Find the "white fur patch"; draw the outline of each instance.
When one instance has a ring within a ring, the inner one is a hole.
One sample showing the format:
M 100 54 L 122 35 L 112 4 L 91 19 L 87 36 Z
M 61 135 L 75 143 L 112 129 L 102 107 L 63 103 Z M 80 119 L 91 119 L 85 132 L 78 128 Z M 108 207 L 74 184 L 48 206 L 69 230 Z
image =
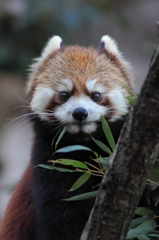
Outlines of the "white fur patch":
M 71 91 L 73 88 L 73 84 L 71 80 L 69 79 L 64 79 L 62 80 L 61 81 L 61 82 L 56 88 L 57 91 L 60 92 L 64 91 L 71 92 Z
M 61 123 L 68 124 L 68 131 L 71 133 L 76 133 L 80 131 L 80 130 L 86 133 L 90 133 L 95 131 L 97 126 L 95 122 L 100 120 L 100 115 L 106 115 L 109 110 L 108 108 L 100 105 L 94 102 L 87 96 L 80 96 L 78 97 L 72 96 L 68 101 L 60 106 L 55 110 L 54 115 Z M 73 118 L 72 114 L 75 109 L 79 107 L 81 107 L 85 108 L 88 113 L 88 117 L 84 120 L 82 122 L 81 126 L 78 125 L 79 122 Z
M 114 90 L 113 90 L 107 95 L 110 100 L 113 107 L 115 111 L 115 114 L 113 114 L 112 118 L 109 120 L 113 122 L 119 119 L 124 115 L 128 113 L 128 103 L 126 99 L 123 94 L 121 89 L 116 89 Z
M 105 49 L 112 53 L 116 55 L 120 55 L 120 52 L 119 52 L 117 44 L 115 40 L 109 36 L 108 35 L 104 35 L 101 39 L 101 42 L 105 43 L 104 44 Z
M 57 50 L 60 49 L 62 41 L 62 39 L 58 36 L 53 36 L 48 42 L 46 45 L 46 46 L 43 51 L 41 55 L 44 59 L 45 58 L 51 53 L 52 53 Z
M 83 126 L 83 132 L 84 132 L 88 134 L 89 134 L 95 131 L 97 127 L 96 123 L 94 122 L 92 122 L 88 124 Z
M 97 127 L 96 123 L 92 122 L 87 124 L 86 124 L 81 127 L 81 128 L 77 125 L 69 124 L 67 128 L 67 131 L 72 134 L 78 133 L 81 129 L 84 133 L 85 133 L 89 134 L 95 131 Z
M 48 88 L 37 88 L 35 91 L 34 96 L 31 102 L 31 107 L 32 111 L 36 113 L 37 114 L 39 114 L 42 119 L 47 119 L 47 115 L 45 109 L 46 111 L 46 107 L 50 102 L 50 101 L 52 98 L 54 94 L 54 91 L 52 89 Z
M 87 89 L 90 93 L 94 91 L 98 92 L 103 93 L 105 89 L 104 89 L 103 85 L 99 84 L 99 82 L 97 82 L 97 79 L 93 79 L 91 80 L 87 80 L 86 85 Z
M 128 112 L 128 103 L 123 94 L 121 89 L 119 88 L 112 91 L 105 96 L 110 100 L 111 104 L 110 106 L 103 106 L 95 102 L 93 102 L 89 96 L 82 95 L 78 96 L 73 96 L 66 102 L 57 107 L 55 111 L 51 113 L 47 111 L 46 107 L 50 102 L 54 94 L 54 90 L 47 88 L 39 88 L 35 90 L 34 96 L 31 102 L 31 107 L 32 111 L 39 115 L 41 119 L 50 121 L 49 118 L 50 114 L 58 119 L 62 124 L 67 124 L 68 128 L 67 130 L 72 134 L 79 133 L 77 132 L 82 131 L 85 133 L 89 134 L 96 131 L 97 126 L 96 122 L 100 120 L 100 115 L 109 116 L 110 114 L 111 118 L 110 117 L 109 121 L 114 122 L 119 119 Z M 83 120 L 80 124 L 78 120 L 74 119 L 72 115 L 75 109 L 80 107 L 85 108 L 88 113 L 87 118 Z M 72 85 L 70 85 L 70 80 L 66 79 L 63 81 L 65 89 L 60 87 L 62 91 L 66 91 L 66 87 L 71 89 Z M 111 117 L 110 110 L 112 105 L 112 111 L 114 112 Z M 95 82 L 91 81 L 95 84 Z

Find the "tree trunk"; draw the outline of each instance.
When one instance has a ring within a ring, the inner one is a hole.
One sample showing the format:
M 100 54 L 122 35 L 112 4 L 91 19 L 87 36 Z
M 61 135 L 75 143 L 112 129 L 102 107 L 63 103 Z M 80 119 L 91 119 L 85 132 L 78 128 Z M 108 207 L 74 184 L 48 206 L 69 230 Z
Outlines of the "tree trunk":
M 122 130 L 118 143 L 110 161 L 108 168 L 102 181 L 101 187 L 100 189 L 88 221 L 81 237 L 80 240 L 122 240 L 126 238 L 128 229 L 138 203 L 143 191 L 149 171 L 153 166 L 159 147 L 159 45 L 158 45 L 154 54 L 147 77 L 143 85 L 140 93 L 132 109 Z

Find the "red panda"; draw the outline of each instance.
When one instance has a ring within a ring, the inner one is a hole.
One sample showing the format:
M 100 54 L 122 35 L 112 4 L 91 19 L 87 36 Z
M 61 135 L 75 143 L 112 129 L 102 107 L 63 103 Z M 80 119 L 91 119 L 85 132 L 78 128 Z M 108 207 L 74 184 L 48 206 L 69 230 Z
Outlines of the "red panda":
M 54 150 L 51 146 L 52 141 L 60 127 L 67 126 L 67 131 L 59 143 L 59 148 L 71 145 L 78 144 L 86 146 L 103 155 L 102 151 L 92 140 L 91 135 L 102 141 L 106 141 L 102 130 L 100 118 L 102 114 L 107 120 L 110 126 L 116 142 L 129 109 L 129 104 L 126 98 L 129 94 L 128 89 L 133 90 L 133 77 L 129 63 L 123 57 L 119 51 L 115 40 L 108 36 L 102 36 L 99 49 L 81 47 L 79 46 L 64 46 L 60 37 L 54 36 L 48 42 L 41 55 L 32 66 L 27 86 L 27 91 L 29 102 L 28 109 L 30 120 L 33 124 L 34 136 L 34 140 L 31 157 L 29 165 L 20 181 L 14 191 L 1 223 L 0 232 L 0 240 L 78 240 L 83 230 L 91 210 L 94 203 L 94 199 L 89 199 L 81 201 L 67 202 L 61 200 L 72 196 L 87 192 L 92 191 L 92 187 L 99 183 L 99 179 L 93 176 L 80 188 L 72 192 L 68 192 L 81 173 L 59 172 L 55 170 L 50 170 L 34 166 L 41 164 L 52 164 L 47 161 L 63 158 L 75 159 L 81 161 L 91 162 L 91 153 L 87 151 L 76 151 L 68 153 L 58 153 L 53 155 Z

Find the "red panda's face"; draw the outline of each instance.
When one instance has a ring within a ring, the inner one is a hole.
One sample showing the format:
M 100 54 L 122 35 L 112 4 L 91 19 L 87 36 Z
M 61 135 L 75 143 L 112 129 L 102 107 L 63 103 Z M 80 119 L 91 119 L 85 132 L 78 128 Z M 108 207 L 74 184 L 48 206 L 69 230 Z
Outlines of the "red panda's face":
M 59 50 L 55 48 L 55 50 L 47 53 L 51 47 L 50 47 L 49 43 L 42 55 L 42 57 L 34 67 L 28 87 L 31 97 L 30 107 L 32 112 L 39 115 L 41 119 L 49 122 L 50 124 L 57 121 L 60 125 L 67 125 L 67 131 L 72 134 L 82 132 L 89 134 L 97 130 L 97 124 L 100 120 L 101 115 L 105 116 L 109 121 L 114 122 L 128 113 L 128 103 L 125 97 L 128 93 L 126 87 L 131 87 L 130 77 L 125 68 L 126 64 L 120 54 L 109 53 L 107 56 L 105 52 L 101 53 L 90 48 L 86 49 L 78 46 L 72 47 L 67 47 Z M 117 51 L 117 47 L 111 46 L 112 49 Z M 114 40 L 110 39 L 107 40 L 112 41 L 114 45 Z

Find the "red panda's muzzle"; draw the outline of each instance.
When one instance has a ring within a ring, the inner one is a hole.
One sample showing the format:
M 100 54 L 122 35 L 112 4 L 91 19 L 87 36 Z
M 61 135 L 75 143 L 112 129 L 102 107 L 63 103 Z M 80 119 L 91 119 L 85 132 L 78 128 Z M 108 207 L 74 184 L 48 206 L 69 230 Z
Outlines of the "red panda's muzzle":
M 80 107 L 76 108 L 73 112 L 72 115 L 74 119 L 81 122 L 82 121 L 87 118 L 88 114 L 87 110 L 85 108 Z

